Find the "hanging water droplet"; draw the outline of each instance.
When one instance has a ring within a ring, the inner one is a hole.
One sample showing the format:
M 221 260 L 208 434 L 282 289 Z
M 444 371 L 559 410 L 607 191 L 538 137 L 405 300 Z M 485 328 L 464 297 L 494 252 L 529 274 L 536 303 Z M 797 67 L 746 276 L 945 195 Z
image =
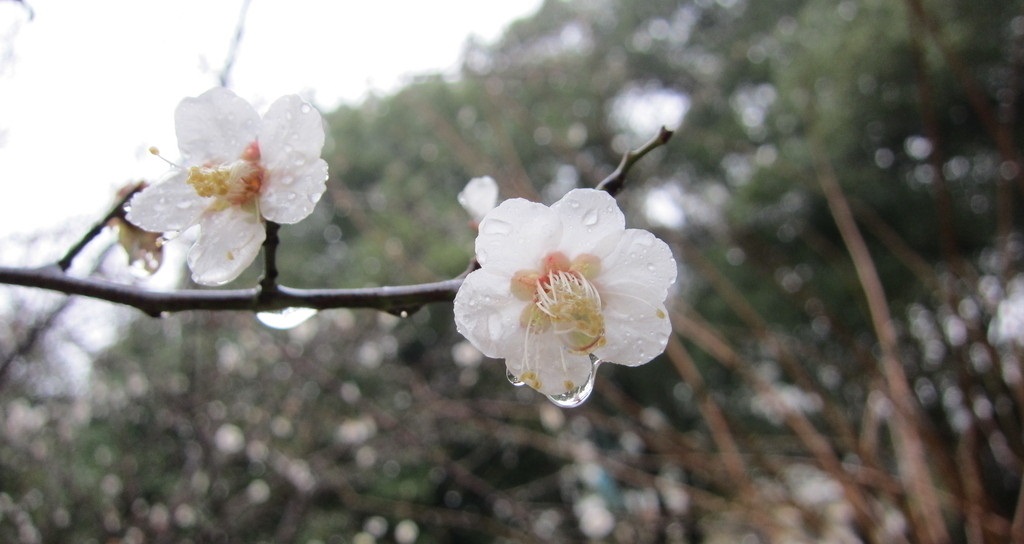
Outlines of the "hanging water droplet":
M 311 308 L 292 307 L 274 311 L 260 312 L 256 314 L 257 319 L 265 325 L 272 328 L 284 330 L 293 328 L 301 324 L 316 314 L 317 310 Z
M 592 209 L 587 212 L 583 215 L 582 221 L 585 226 L 594 226 L 598 221 L 599 215 L 597 210 Z
M 548 395 L 549 400 L 557 406 L 564 408 L 573 408 L 582 405 L 589 397 L 593 391 L 595 383 L 598 368 L 602 361 L 598 358 L 591 354 L 592 367 L 586 381 L 582 384 L 562 394 L 556 395 Z
M 519 378 L 509 370 L 507 370 L 506 375 L 508 380 L 513 386 L 520 387 L 526 384 L 523 381 L 519 380 Z

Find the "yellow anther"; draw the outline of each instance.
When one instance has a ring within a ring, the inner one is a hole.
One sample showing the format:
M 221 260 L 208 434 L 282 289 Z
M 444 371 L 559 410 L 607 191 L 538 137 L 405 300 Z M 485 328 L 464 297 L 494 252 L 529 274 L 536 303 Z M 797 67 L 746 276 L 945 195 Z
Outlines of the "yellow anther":
M 579 353 L 587 353 L 605 343 L 604 335 L 605 331 L 600 296 L 595 287 L 581 274 L 567 271 L 549 272 L 546 282 L 538 281 L 536 295 L 535 307 L 548 317 L 555 331 L 570 350 Z
M 260 192 L 262 185 L 262 172 L 259 167 L 248 161 L 240 160 L 227 165 L 212 167 L 204 167 L 194 166 L 189 168 L 186 183 L 192 186 L 198 195 L 202 197 L 216 197 L 222 199 L 231 204 L 240 205 L 249 201 Z

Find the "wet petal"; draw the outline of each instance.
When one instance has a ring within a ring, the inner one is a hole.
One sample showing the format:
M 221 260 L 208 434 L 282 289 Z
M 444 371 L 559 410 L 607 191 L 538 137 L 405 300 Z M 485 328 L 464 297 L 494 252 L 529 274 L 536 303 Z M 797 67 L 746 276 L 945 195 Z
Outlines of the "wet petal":
M 675 281 L 677 273 L 676 263 L 668 246 L 648 231 L 637 229 L 630 229 L 625 231 L 615 247 L 602 260 L 601 272 L 594 282 L 597 286 L 604 300 L 606 292 L 616 291 L 642 298 L 649 305 L 662 304 L 667 296 L 668 287 Z
M 206 212 L 200 220 L 200 236 L 188 253 L 188 264 L 192 272 L 193 281 L 205 285 L 219 285 L 234 280 L 251 264 L 257 255 L 265 238 L 265 228 L 254 208 L 248 207 L 231 206 L 222 210 Z
M 633 366 L 645 364 L 664 351 L 671 331 L 671 324 L 664 306 L 660 301 L 652 304 L 629 293 L 616 291 L 602 295 L 607 304 L 605 314 L 605 345 L 595 350 L 594 354 L 604 361 Z
M 268 220 L 284 224 L 296 223 L 309 215 L 324 193 L 328 169 L 327 161 L 317 158 L 287 167 L 268 168 L 265 189 L 260 198 L 262 215 Z
M 609 251 L 625 227 L 625 219 L 614 198 L 605 191 L 590 189 L 576 189 L 569 192 L 551 207 L 560 217 L 564 228 L 564 232 L 560 247 L 567 255 L 586 253 L 600 256 Z
M 280 98 L 272 104 L 264 116 L 259 136 L 261 160 L 267 172 L 266 184 L 261 200 L 261 214 L 271 221 L 288 224 L 294 223 L 308 216 L 323 194 L 327 177 L 327 163 L 320 158 L 325 136 L 322 117 L 316 109 L 296 95 L 289 95 Z
M 167 178 L 142 190 L 131 199 L 126 218 L 137 227 L 153 232 L 163 232 L 184 230 L 196 223 L 209 203 L 208 199 L 199 196 L 192 187 L 185 183 L 187 172 L 177 169 Z
M 454 302 L 454 312 L 457 330 L 464 336 L 478 349 L 489 357 L 502 357 L 509 352 L 521 349 L 524 330 L 520 323 L 520 317 L 526 303 L 514 298 L 510 291 L 510 277 L 495 273 L 485 269 L 480 269 L 468 275 L 459 290 Z
M 504 201 L 500 205 L 489 212 L 481 221 L 476 242 L 476 256 L 482 267 L 490 267 L 510 274 L 523 269 L 536 269 L 545 255 L 555 249 L 562 235 L 561 222 L 557 214 L 544 205 L 517 198 Z
M 259 116 L 249 103 L 228 89 L 217 87 L 210 90 L 197 97 L 183 99 L 175 111 L 175 124 L 179 148 L 185 165 L 221 164 L 239 158 L 247 146 L 256 140 L 260 124 Z
M 261 150 L 262 161 L 268 168 L 277 169 L 293 167 L 297 159 L 302 158 L 311 161 L 320 157 L 325 139 L 325 135 L 322 117 L 316 109 L 296 95 L 286 95 L 275 101 L 264 115 L 258 136 Z

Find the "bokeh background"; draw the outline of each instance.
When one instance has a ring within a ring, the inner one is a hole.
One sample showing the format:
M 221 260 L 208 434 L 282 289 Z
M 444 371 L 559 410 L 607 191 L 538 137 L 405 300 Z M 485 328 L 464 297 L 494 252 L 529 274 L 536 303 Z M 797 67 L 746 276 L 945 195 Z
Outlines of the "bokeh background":
M 1018 1 L 848 0 L 548 0 L 492 41 L 467 41 L 456 73 L 428 74 L 325 112 L 331 180 L 313 217 L 281 230 L 281 283 L 298 287 L 359 287 L 427 282 L 457 276 L 472 258 L 473 227 L 454 197 L 470 177 L 492 175 L 503 195 L 552 202 L 573 187 L 592 186 L 613 170 L 623 152 L 650 138 L 662 123 L 679 129 L 672 141 L 637 164 L 619 198 L 630 226 L 650 229 L 670 244 L 681 270 L 668 305 L 675 330 L 665 354 L 639 369 L 602 366 L 592 398 L 578 409 L 560 409 L 535 392 L 508 384 L 502 362 L 483 358 L 455 332 L 450 304 L 429 305 L 404 318 L 365 310 L 330 309 L 288 330 L 272 330 L 244 312 L 190 312 L 152 319 L 118 306 L 21 288 L 0 287 L 0 540 L 12 542 L 713 542 L 1006 542 L 1024 537 L 1022 489 L 1024 394 L 1024 301 L 1020 95 L 1024 57 L 1024 3 Z M 173 243 L 159 279 L 134 278 L 111 238 L 96 240 L 75 271 L 147 285 L 187 285 Z M 2 239 L 4 265 L 54 261 L 81 230 Z M 323 50 L 307 59 L 330 71 L 339 52 Z M 258 265 L 235 284 L 253 285 Z

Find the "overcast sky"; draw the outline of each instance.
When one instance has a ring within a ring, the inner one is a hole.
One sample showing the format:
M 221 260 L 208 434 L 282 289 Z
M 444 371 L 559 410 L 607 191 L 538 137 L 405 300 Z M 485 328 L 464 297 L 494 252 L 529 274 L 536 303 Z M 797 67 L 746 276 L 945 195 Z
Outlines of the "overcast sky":
M 0 236 L 58 227 L 74 216 L 87 222 L 99 217 L 111 203 L 116 188 L 135 179 L 156 179 L 168 167 L 144 150 L 157 146 L 174 161 L 178 150 L 173 132 L 173 109 L 184 96 L 195 96 L 215 85 L 233 36 L 243 0 L 117 0 L 105 1 L 27 0 L 35 15 L 31 22 L 21 4 L 0 0 L 0 217 Z M 492 42 L 509 22 L 536 11 L 542 0 L 476 1 L 472 0 L 388 1 L 253 0 L 231 80 L 232 89 L 261 109 L 282 94 L 299 93 L 326 112 L 343 102 L 357 102 L 369 92 L 390 92 L 415 73 L 456 70 L 462 46 L 470 35 Z

